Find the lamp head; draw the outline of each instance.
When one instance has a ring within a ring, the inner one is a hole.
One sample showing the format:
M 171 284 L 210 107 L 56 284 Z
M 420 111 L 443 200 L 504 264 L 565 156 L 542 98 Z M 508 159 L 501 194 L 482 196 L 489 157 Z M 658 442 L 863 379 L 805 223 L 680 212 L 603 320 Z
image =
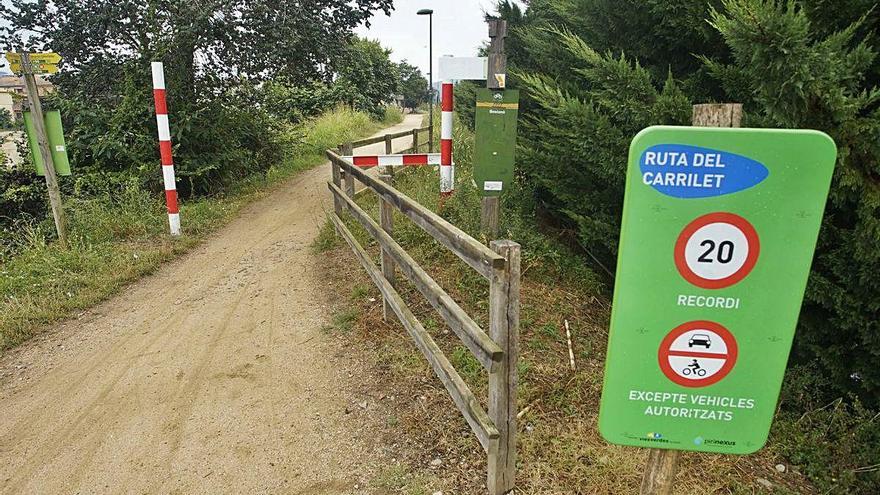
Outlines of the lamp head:
M 429 15 L 433 14 L 433 10 L 431 9 L 421 9 L 417 11 L 417 15 Z

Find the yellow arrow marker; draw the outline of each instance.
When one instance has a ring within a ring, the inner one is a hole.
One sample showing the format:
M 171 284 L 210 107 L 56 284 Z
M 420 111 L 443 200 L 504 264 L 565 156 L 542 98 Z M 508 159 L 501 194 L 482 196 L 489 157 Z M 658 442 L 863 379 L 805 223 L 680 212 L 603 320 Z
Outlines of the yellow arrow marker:
M 21 62 L 21 55 L 17 53 L 13 52 L 6 52 L 5 57 L 10 64 L 20 64 Z
M 53 64 L 39 63 L 33 63 L 32 67 L 34 74 L 56 74 L 59 70 L 58 66 Z
M 44 53 L 30 53 L 30 60 L 34 63 L 53 64 L 57 64 L 63 59 L 58 53 L 50 52 L 46 52 Z

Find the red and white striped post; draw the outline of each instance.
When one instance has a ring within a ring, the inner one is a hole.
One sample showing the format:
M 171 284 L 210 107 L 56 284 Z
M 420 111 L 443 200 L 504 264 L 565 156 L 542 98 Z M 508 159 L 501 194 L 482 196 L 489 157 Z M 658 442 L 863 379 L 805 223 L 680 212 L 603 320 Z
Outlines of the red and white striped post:
M 454 165 L 452 159 L 453 143 L 452 139 L 453 135 L 453 85 L 451 80 L 447 80 L 442 83 L 441 92 L 441 153 L 440 170 L 441 196 L 448 196 L 452 194 L 454 190 Z
M 179 236 L 181 231 L 175 175 L 172 156 L 172 148 L 166 98 L 166 91 L 163 62 L 151 62 L 156 117 L 158 130 L 159 145 L 170 230 L 172 235 Z

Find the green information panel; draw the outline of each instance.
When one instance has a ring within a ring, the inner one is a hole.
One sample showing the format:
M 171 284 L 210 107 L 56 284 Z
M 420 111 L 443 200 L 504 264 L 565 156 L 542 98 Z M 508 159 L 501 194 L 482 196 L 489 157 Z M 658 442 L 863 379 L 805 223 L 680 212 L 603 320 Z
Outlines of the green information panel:
M 57 109 L 44 112 L 44 121 L 54 164 L 57 175 L 69 176 L 71 173 L 66 147 L 60 113 Z M 34 126 L 33 120 L 30 112 L 23 113 L 26 130 L 32 160 L 36 168 L 37 175 L 44 175 L 44 166 L 42 156 L 39 150 L 37 135 Z
M 630 446 L 742 454 L 755 452 L 766 442 L 794 334 L 836 158 L 836 144 L 827 136 L 817 131 L 678 127 L 652 127 L 641 132 L 631 144 L 604 385 L 599 418 L 600 433 L 610 442 Z
M 477 96 L 475 123 L 475 154 L 474 179 L 483 196 L 498 196 L 514 180 L 514 162 L 516 142 L 519 94 L 518 90 L 500 90 L 478 89 Z

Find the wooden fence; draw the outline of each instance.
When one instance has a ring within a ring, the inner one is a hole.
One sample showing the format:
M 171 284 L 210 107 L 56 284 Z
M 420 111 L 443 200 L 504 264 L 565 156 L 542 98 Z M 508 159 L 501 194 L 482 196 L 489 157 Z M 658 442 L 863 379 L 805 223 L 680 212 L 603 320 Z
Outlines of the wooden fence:
M 328 149 L 333 179 L 327 184 L 334 198 L 334 210 L 330 216 L 339 234 L 345 239 L 383 296 L 385 317 L 395 314 L 429 363 L 480 442 L 488 457 L 487 487 L 490 495 L 507 494 L 514 488 L 516 456 L 516 415 L 520 274 L 520 245 L 509 240 L 496 240 L 487 247 L 393 187 L 388 179 L 373 178 Z M 489 281 L 489 330 L 488 334 L 463 310 L 393 238 L 393 212 L 395 208 Z M 488 413 L 483 407 L 444 354 L 395 289 L 397 270 L 420 292 L 489 373 Z M 380 264 L 378 268 L 341 219 L 346 212 L 359 222 L 380 247 Z M 354 179 L 379 196 L 379 223 L 354 202 Z M 351 154 L 351 147 L 385 141 L 388 148 L 392 139 L 413 133 L 414 147 L 418 146 L 417 130 L 382 136 L 345 145 L 345 154 Z

